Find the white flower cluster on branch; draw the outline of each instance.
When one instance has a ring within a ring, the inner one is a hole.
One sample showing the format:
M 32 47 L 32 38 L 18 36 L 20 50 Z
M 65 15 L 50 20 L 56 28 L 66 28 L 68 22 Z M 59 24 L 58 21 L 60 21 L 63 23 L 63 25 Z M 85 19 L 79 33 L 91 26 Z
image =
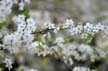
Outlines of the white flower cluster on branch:
M 79 44 L 72 42 L 71 44 L 69 43 L 65 43 L 66 41 L 65 39 L 69 37 L 62 35 L 64 34 L 60 34 L 60 30 L 61 31 L 65 29 L 68 33 L 72 33 L 70 34 L 68 34 L 72 37 L 78 35 L 80 35 L 82 39 L 88 39 L 88 37 L 89 35 L 93 37 L 96 33 L 101 32 L 106 33 L 108 30 L 107 31 L 107 26 L 101 25 L 102 24 L 95 25 L 88 23 L 87 23 L 84 25 L 79 24 L 75 26 L 73 21 L 71 20 L 67 20 L 66 23 L 61 26 L 55 26 L 54 24 L 48 23 L 50 24 L 45 24 L 45 30 L 39 31 L 36 30 L 36 24 L 32 18 L 27 18 L 27 20 L 23 14 L 20 14 L 20 15 L 13 17 L 12 21 L 13 20 L 17 27 L 16 31 L 12 33 L 5 35 L 3 39 L 3 44 L 0 45 L 2 45 L 4 49 L 6 49 L 10 51 L 10 53 L 17 53 L 18 49 L 19 51 L 23 48 L 25 48 L 27 52 L 33 55 L 33 54 L 44 55 L 42 56 L 51 55 L 55 55 L 63 61 L 64 63 L 72 65 L 75 63 L 75 60 L 80 61 L 86 61 L 93 62 L 97 60 L 99 58 L 101 59 L 106 57 L 107 56 L 106 52 L 102 49 L 101 48 L 93 47 L 89 45 L 85 44 Z M 40 40 L 34 40 L 36 39 L 35 36 L 38 37 L 39 35 L 37 34 L 40 34 Z M 82 71 L 87 71 L 85 68 L 81 68 Z M 82 38 L 82 35 L 86 34 L 87 34 L 87 36 Z M 78 71 L 75 67 L 74 71 Z M 56 34 L 55 32 L 56 29 Z M 53 40 L 51 39 L 54 38 Z M 53 36 L 52 34 L 53 32 Z M 88 70 L 89 71 L 90 71 L 89 69 Z
M 18 49 L 19 48 L 23 47 L 27 47 L 31 45 L 33 40 L 34 40 L 34 35 L 32 35 L 32 32 L 34 32 L 36 28 L 34 20 L 32 18 L 28 18 L 25 22 L 25 16 L 23 15 L 19 15 L 13 18 L 13 19 L 17 26 L 17 29 L 14 33 L 8 34 L 3 38 L 3 44 L 5 49 L 10 49 L 8 50 L 12 53 L 15 53 Z
M 78 62 L 82 61 L 85 62 L 90 62 L 92 63 L 96 61 L 97 60 L 106 59 L 106 58 L 108 55 L 108 51 L 106 51 L 102 48 L 99 48 L 95 46 L 91 46 L 90 44 L 92 40 L 95 36 L 96 34 L 101 33 L 104 35 L 102 36 L 108 36 L 108 26 L 102 25 L 100 23 L 98 24 L 92 24 L 88 22 L 84 24 L 80 23 L 76 24 L 72 19 L 67 19 L 64 24 L 57 25 L 50 23 L 45 23 L 41 25 L 44 26 L 44 29 L 39 30 L 38 28 L 37 30 L 37 25 L 33 19 L 29 17 L 22 13 L 23 14 L 19 14 L 16 16 L 12 17 L 12 19 L 13 23 L 17 26 L 13 26 L 16 28 L 14 32 L 7 32 L 6 35 L 5 35 L 1 33 L 2 36 L 0 36 L 0 43 L 1 51 L 5 53 L 5 50 L 9 51 L 9 54 L 13 56 L 14 55 L 16 55 L 22 51 L 24 54 L 24 52 L 28 54 L 34 55 L 36 54 L 39 56 L 52 56 L 59 59 L 67 65 L 68 63 L 69 67 L 74 66 L 74 68 L 71 70 L 76 71 L 95 71 L 90 69 L 86 67 L 75 67 L 76 66 L 78 66 Z M 22 12 L 25 8 L 25 4 L 30 2 L 30 0 L 0 0 L 0 22 L 6 21 L 7 16 L 11 14 L 12 13 L 12 9 L 14 5 L 18 5 L 18 9 Z M 5 57 L 5 60 L 3 62 L 10 71 L 13 68 L 12 65 L 14 62 L 14 60 L 7 58 L 6 59 L 5 54 L 0 54 L 1 57 Z M 38 70 L 32 69 L 28 71 L 36 71 Z M 76 37 L 78 38 L 73 38 Z M 85 43 L 86 42 L 88 43 Z
M 100 48 L 94 48 L 94 47 L 91 47 L 87 45 L 81 44 L 82 45 L 74 44 L 74 45 L 64 45 L 64 47 L 62 46 L 62 49 L 63 49 L 63 54 L 65 55 L 63 57 L 66 63 L 68 63 L 68 60 L 70 64 L 72 62 L 73 63 L 74 62 L 73 59 L 78 60 L 78 61 L 90 61 L 90 62 L 93 62 L 98 59 L 97 59 L 99 57 L 99 58 L 105 58 L 106 57 L 106 52 L 105 52 L 101 49 Z M 71 61 L 70 61 L 70 58 L 71 58 Z M 97 50 L 99 50 L 98 52 Z M 96 51 L 95 50 L 96 50 Z M 100 52 L 99 52 L 100 51 Z M 72 57 L 72 58 L 71 57 Z

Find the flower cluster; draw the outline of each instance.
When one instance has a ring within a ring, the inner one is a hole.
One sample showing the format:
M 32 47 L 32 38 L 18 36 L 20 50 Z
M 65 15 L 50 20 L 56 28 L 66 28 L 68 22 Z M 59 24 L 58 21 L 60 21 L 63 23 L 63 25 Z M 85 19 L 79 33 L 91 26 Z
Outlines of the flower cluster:
M 53 24 L 49 23 L 50 24 L 45 24 L 45 28 L 49 30 L 41 31 L 42 32 L 46 32 L 40 38 L 40 40 L 35 40 L 34 36 L 36 35 L 36 37 L 38 33 L 41 34 L 40 32 L 36 32 L 36 25 L 33 19 L 32 18 L 28 18 L 26 19 L 24 15 L 20 14 L 22 15 L 15 16 L 13 19 L 14 22 L 17 26 L 17 28 L 15 32 L 10 34 L 7 34 L 3 39 L 3 45 L 4 49 L 8 49 L 11 53 L 17 53 L 19 49 L 20 52 L 20 49 L 25 48 L 27 52 L 33 55 L 33 54 L 44 55 L 42 56 L 51 55 L 57 55 L 58 57 L 58 58 L 62 59 L 64 63 L 72 65 L 74 65 L 75 61 L 73 60 L 80 61 L 85 61 L 94 62 L 98 59 L 96 58 L 105 58 L 107 55 L 105 51 L 104 51 L 100 48 L 90 46 L 86 44 L 77 44 L 76 42 L 74 43 L 68 44 L 70 43 L 65 44 L 67 36 L 65 36 L 62 34 L 60 34 L 60 32 L 62 29 L 66 29 L 70 34 L 71 32 L 71 36 L 78 35 L 79 35 L 84 38 L 82 39 L 87 39 L 87 35 L 86 38 L 83 36 L 81 36 L 85 34 L 92 35 L 92 36 L 101 31 L 106 32 L 107 32 L 106 27 L 106 26 L 98 24 L 99 25 L 95 25 L 88 23 L 87 23 L 84 25 L 79 24 L 75 27 L 72 20 L 67 20 L 65 24 L 66 25 L 58 26 L 57 27 Z M 83 71 L 91 71 L 88 69 L 84 68 L 78 68 L 80 67 L 76 68 L 75 67 L 74 71 L 78 71 L 80 69 Z M 51 43 L 52 37 L 54 38 L 52 42 Z M 52 33 L 56 35 L 54 35 L 50 34 Z M 56 29 L 56 34 L 55 32 Z M 35 33 L 33 33 L 34 31 Z M 57 29 L 58 28 L 60 29 Z M 60 35 L 57 35 L 58 34 Z
M 73 63 L 74 62 L 73 59 L 78 60 L 78 61 L 90 61 L 90 62 L 93 62 L 97 60 L 98 56 L 99 58 L 105 58 L 106 57 L 106 52 L 103 51 L 102 49 L 99 48 L 97 49 L 98 48 L 91 47 L 87 45 L 84 45 L 84 44 L 79 45 L 77 44 L 77 47 L 76 44 L 73 44 L 73 45 L 64 45 L 64 47 L 62 46 L 62 49 L 63 49 L 63 54 L 65 55 L 63 56 L 65 62 L 68 63 L 68 60 L 71 63 L 72 62 Z M 71 58 L 71 61 L 70 61 L 70 58 Z M 67 46 L 68 46 L 68 47 Z M 96 51 L 95 51 L 96 50 Z M 71 57 L 72 57 L 72 58 Z
M 61 25 L 56 26 L 58 25 L 55 26 L 55 24 L 47 23 L 46 22 L 44 26 L 43 24 L 44 27 L 49 29 L 53 30 L 54 33 L 55 31 L 56 35 L 58 31 L 59 33 L 59 31 L 64 29 L 69 32 L 70 35 L 71 33 L 71 36 L 80 35 L 82 39 L 88 39 L 88 41 L 90 42 L 91 41 L 90 37 L 89 40 L 88 38 L 90 34 L 92 36 L 93 36 L 98 33 L 101 32 L 103 33 L 103 36 L 108 36 L 108 32 L 107 34 L 108 30 L 108 28 L 107 30 L 108 26 L 102 25 L 100 23 L 98 24 L 92 24 L 88 22 L 84 24 L 86 25 L 84 25 L 81 23 L 75 24 L 73 20 L 71 19 L 67 19 L 65 23 Z
M 1 48 L 0 53 L 4 52 L 4 54 L 0 54 L 1 57 L 5 57 L 5 50 L 10 51 L 6 53 L 9 53 L 14 59 L 14 55 L 20 54 L 21 51 L 26 54 L 34 55 L 36 54 L 39 56 L 44 56 L 44 57 L 48 55 L 50 56 L 54 56 L 54 57 L 59 59 L 66 64 L 67 64 L 74 67 L 72 70 L 75 71 L 95 71 L 90 69 L 86 67 L 76 67 L 74 66 L 78 66 L 78 64 L 77 62 L 83 61 L 81 62 L 96 62 L 94 61 L 104 59 L 107 57 L 108 51 L 104 51 L 103 48 L 99 48 L 96 46 L 91 46 L 88 42 L 90 43 L 93 38 L 97 33 L 101 33 L 107 36 L 108 36 L 108 26 L 102 25 L 100 23 L 98 24 L 92 24 L 88 22 L 84 24 L 81 23 L 75 24 L 72 19 L 67 19 L 65 23 L 63 24 L 57 25 L 50 23 L 45 23 L 41 26 L 44 26 L 44 29 L 39 30 L 35 27 L 37 27 L 37 25 L 33 19 L 29 17 L 28 17 L 24 14 L 20 14 L 11 18 L 13 22 L 16 26 L 13 26 L 16 28 L 14 32 L 12 32 L 8 31 L 7 33 L 3 34 L 5 32 L 0 32 L 0 46 Z M 22 12 L 24 9 L 25 4 L 30 2 L 30 0 L 0 0 L 0 22 L 5 21 L 6 21 L 6 17 L 12 12 L 12 9 L 15 4 L 18 5 L 20 11 Z M 12 65 L 14 62 L 14 60 L 8 58 L 4 58 L 6 59 L 2 62 L 5 63 L 9 70 L 13 69 Z M 29 70 L 30 71 L 36 71 L 38 70 L 32 69 L 26 69 L 25 67 L 25 71 Z M 77 36 L 81 38 L 75 38 L 73 37 L 78 37 Z M 83 40 L 87 40 L 88 41 L 83 41 Z M 88 43 L 83 43 L 83 42 L 87 42 Z M 82 65 L 84 65 L 83 63 Z
M 34 40 L 34 35 L 33 37 L 32 32 L 34 32 L 36 28 L 34 20 L 32 18 L 28 18 L 25 22 L 25 16 L 23 15 L 19 15 L 13 18 L 13 19 L 17 26 L 17 29 L 14 33 L 8 34 L 3 38 L 3 42 L 4 48 L 9 49 L 7 50 L 11 50 L 9 51 L 13 53 L 17 52 L 18 48 L 21 48 L 22 46 L 25 47 L 30 46 L 33 40 Z
M 41 43 L 41 45 L 44 47 L 40 48 L 44 50 L 42 51 L 41 51 L 38 44 L 40 44 L 40 42 L 36 42 L 38 43 L 34 43 L 34 45 L 30 47 L 28 48 L 30 48 L 29 51 L 33 53 L 31 54 L 36 53 L 40 56 L 40 55 L 44 55 L 43 56 L 56 54 L 56 55 L 61 57 L 62 60 L 63 58 L 64 63 L 66 63 L 72 65 L 74 64 L 74 60 L 80 61 L 84 61 L 95 62 L 98 58 L 103 59 L 101 58 L 106 58 L 107 54 L 104 50 L 103 52 L 103 49 L 95 47 L 92 47 L 88 45 L 83 44 L 79 44 L 81 45 L 75 43 L 71 44 L 66 44 L 60 43 L 56 45 L 52 46 L 49 46 Z
M 107 36 L 108 34 L 106 33 L 107 31 L 108 26 L 101 25 L 100 23 L 95 25 L 88 22 L 85 25 L 79 24 L 75 27 L 75 25 L 73 24 L 73 21 L 67 23 L 70 23 L 70 24 L 65 23 L 65 26 L 67 24 L 67 26 L 69 26 L 69 27 L 68 27 L 69 29 L 68 30 L 71 34 L 73 36 L 73 35 L 79 35 L 80 34 L 82 38 L 87 39 L 87 36 L 90 35 L 94 36 L 96 34 L 100 32 L 103 32 Z M 72 24 L 72 26 L 69 25 Z M 74 26 L 74 27 L 73 27 Z
M 10 14 L 11 14 L 13 6 L 15 5 L 13 4 L 18 4 L 19 6 L 19 10 L 24 10 L 25 3 L 29 3 L 31 1 L 29 0 L 0 0 L 0 22 L 2 22 L 6 21 L 7 16 Z

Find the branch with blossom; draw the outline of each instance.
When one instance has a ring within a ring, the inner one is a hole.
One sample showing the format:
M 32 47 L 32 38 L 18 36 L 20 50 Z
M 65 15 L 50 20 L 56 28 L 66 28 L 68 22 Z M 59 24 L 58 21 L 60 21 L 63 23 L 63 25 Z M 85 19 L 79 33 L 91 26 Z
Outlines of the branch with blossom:
M 17 54 L 24 53 L 30 54 L 31 56 L 36 55 L 41 57 L 41 56 L 45 57 L 48 56 L 52 56 L 56 59 L 60 59 L 65 65 L 73 71 L 95 71 L 95 68 L 92 68 L 91 65 L 93 63 L 96 61 L 104 59 L 105 61 L 107 58 L 108 54 L 108 50 L 104 50 L 104 48 L 99 48 L 95 46 L 91 45 L 93 38 L 94 40 L 95 35 L 100 33 L 107 38 L 108 34 L 108 26 L 99 24 L 92 24 L 88 22 L 84 24 L 80 23 L 76 24 L 72 19 L 67 19 L 64 23 L 60 25 L 56 25 L 51 23 L 45 23 L 41 26 L 44 26 L 44 29 L 38 30 L 38 28 L 36 22 L 29 16 L 28 18 L 28 12 L 25 16 L 25 12 L 22 12 L 22 13 L 12 16 L 11 19 L 12 23 L 14 23 L 15 30 L 14 31 L 10 31 L 7 27 L 7 26 L 1 27 L 2 30 L 5 27 L 7 32 L 4 35 L 3 31 L 1 34 L 2 34 L 0 38 L 1 39 L 0 43 L 0 47 L 2 47 L 0 57 L 4 58 L 3 59 L 2 62 L 5 63 L 5 67 L 8 68 L 9 71 L 11 71 L 14 61 L 16 55 L 17 57 Z M 13 0 L 2 0 L 0 1 L 1 5 L 0 12 L 0 16 L 2 19 L 0 20 L 1 22 L 6 21 L 6 19 L 11 13 L 13 11 L 12 8 L 14 5 L 18 5 L 19 11 L 19 12 L 24 10 L 25 7 L 24 7 L 26 3 L 29 3 L 29 0 L 17 0 L 19 1 Z M 38 71 L 34 69 L 32 68 L 28 71 Z M 12 56 L 11 57 L 13 58 L 6 58 L 8 57 Z M 8 12 L 7 14 L 7 10 L 9 10 Z M 80 63 L 82 62 L 86 62 L 84 63 Z M 85 68 L 86 63 L 87 65 Z M 6 6 L 9 5 L 8 7 Z M 9 54 L 4 54 L 7 53 Z M 22 69 L 21 71 L 23 71 Z M 3 18 L 4 17 L 6 18 Z M 81 64 L 81 67 L 80 65 Z

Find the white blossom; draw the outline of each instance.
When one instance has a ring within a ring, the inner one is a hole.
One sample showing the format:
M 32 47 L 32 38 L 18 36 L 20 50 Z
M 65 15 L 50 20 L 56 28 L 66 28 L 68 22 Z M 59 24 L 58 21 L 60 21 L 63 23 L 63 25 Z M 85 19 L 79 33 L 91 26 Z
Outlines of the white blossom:
M 20 2 L 19 5 L 19 10 L 22 10 L 20 11 L 24 10 L 24 2 Z
M 6 68 L 7 66 L 9 70 L 10 71 L 10 70 L 12 67 L 13 61 L 11 59 L 7 58 L 6 57 L 4 61 L 2 61 L 6 64 Z
M 63 28 L 69 28 L 74 27 L 74 23 L 72 19 L 67 19 L 65 23 L 63 24 Z
M 29 70 L 32 71 L 36 71 L 38 70 L 32 69 Z
M 85 67 L 74 67 L 73 71 L 95 71 L 93 70 L 88 69 L 90 68 Z
M 49 23 L 44 23 L 44 27 L 50 29 L 54 29 L 55 28 L 55 24 Z
M 35 30 L 36 29 L 34 21 L 33 22 L 32 18 L 28 18 L 26 22 L 25 20 L 25 16 L 23 15 L 17 15 L 19 16 L 15 16 L 13 19 L 13 20 L 16 24 L 17 25 L 17 29 L 14 33 L 8 34 L 3 38 L 3 43 L 5 46 L 5 48 L 9 49 L 13 54 L 17 49 L 18 48 L 22 48 L 20 47 L 24 46 L 28 47 L 30 44 L 31 46 L 31 44 L 34 39 L 34 35 L 32 34 Z
M 19 4 L 19 11 L 20 10 L 24 10 L 25 4 L 25 3 L 29 3 L 31 1 L 29 0 L 19 0 L 22 2 L 19 3 L 18 0 L 0 0 L 0 22 L 2 22 L 6 21 L 8 15 L 12 13 L 12 8 L 15 4 Z
M 34 54 L 38 53 L 39 51 L 40 50 L 36 48 L 39 46 L 38 42 L 33 42 L 28 48 L 28 52 L 33 55 Z
M 55 43 L 60 44 L 64 42 L 64 38 L 61 36 L 60 38 L 60 36 L 56 38 Z

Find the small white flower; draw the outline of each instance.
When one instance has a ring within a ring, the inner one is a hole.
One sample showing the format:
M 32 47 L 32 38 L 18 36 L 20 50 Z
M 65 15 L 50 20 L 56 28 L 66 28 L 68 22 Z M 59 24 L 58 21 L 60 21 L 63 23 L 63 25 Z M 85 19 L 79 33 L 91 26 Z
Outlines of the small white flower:
M 72 23 L 74 23 L 72 19 L 67 19 L 65 23 L 63 24 L 63 28 L 67 28 L 74 27 L 74 24 Z
M 44 27 L 50 29 L 54 29 L 55 28 L 55 24 L 49 23 L 44 23 Z
M 36 25 L 35 21 L 31 18 L 27 19 L 27 29 L 31 30 L 31 32 L 34 32 L 36 29 Z

